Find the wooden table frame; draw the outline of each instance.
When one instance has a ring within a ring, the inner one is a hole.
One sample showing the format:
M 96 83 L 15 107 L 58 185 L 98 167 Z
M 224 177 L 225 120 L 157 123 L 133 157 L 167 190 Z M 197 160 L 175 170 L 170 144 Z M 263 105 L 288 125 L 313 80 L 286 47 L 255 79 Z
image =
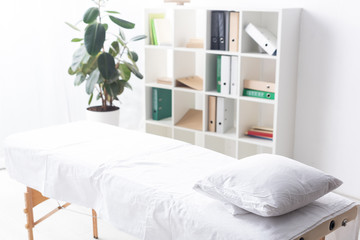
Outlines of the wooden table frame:
M 24 194 L 25 198 L 25 207 L 24 212 L 26 215 L 27 220 L 27 224 L 25 226 L 28 232 L 28 240 L 34 240 L 33 232 L 33 228 L 38 224 L 46 219 L 58 211 L 67 207 L 71 204 L 70 203 L 66 203 L 63 205 L 56 208 L 37 220 L 38 221 L 34 221 L 34 216 L 33 211 L 34 207 L 47 200 L 48 200 L 48 198 L 43 196 L 41 193 L 36 190 L 29 187 L 27 187 L 27 192 Z M 92 210 L 93 233 L 93 235 L 94 239 L 98 239 L 97 219 L 97 215 L 95 210 Z
M 336 230 L 341 227 L 345 227 L 347 223 L 355 219 L 357 215 L 358 210 L 358 206 L 355 206 L 346 212 L 336 216 L 333 218 L 326 221 L 319 225 L 315 228 L 307 232 L 303 235 L 294 239 L 295 240 L 325 240 L 325 236 Z M 24 212 L 27 217 L 27 223 L 25 226 L 28 231 L 28 240 L 34 240 L 33 233 L 33 228 L 38 224 L 52 215 L 58 211 L 69 206 L 71 203 L 66 203 L 51 211 L 36 221 L 34 221 L 33 208 L 44 201 L 49 199 L 45 197 L 39 192 L 27 186 L 27 191 L 25 194 L 25 207 Z M 95 210 L 92 210 L 93 230 L 93 235 L 94 239 L 98 239 L 97 216 Z

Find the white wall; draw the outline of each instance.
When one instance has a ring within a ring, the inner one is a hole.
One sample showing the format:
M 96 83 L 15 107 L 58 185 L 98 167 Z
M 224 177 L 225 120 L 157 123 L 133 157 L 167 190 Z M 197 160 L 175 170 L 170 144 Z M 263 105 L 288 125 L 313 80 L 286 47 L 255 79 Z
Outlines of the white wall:
M 358 150 L 360 149 L 360 102 L 359 98 L 360 80 L 359 74 L 360 38 L 360 20 L 356 0 L 301 0 L 275 0 L 271 1 L 259 0 L 236 1 L 232 0 L 192 0 L 192 5 L 205 6 L 238 6 L 263 8 L 274 7 L 299 7 L 304 9 L 302 16 L 299 63 L 295 150 L 295 158 L 337 176 L 345 182 L 339 191 L 360 199 L 360 188 L 356 186 L 360 181 L 360 158 Z M 0 20 L 0 142 L 10 133 L 53 124 L 84 119 L 84 110 L 87 105 L 87 97 L 82 86 L 75 88 L 72 84 L 73 78 L 66 73 L 71 60 L 71 55 L 77 45 L 69 42 L 76 33 L 65 25 L 63 21 L 76 22 L 91 4 L 91 0 L 60 1 L 32 0 L 14 0 L 2 2 Z M 126 92 L 121 99 L 121 126 L 133 128 L 141 128 L 143 115 L 142 96 L 143 92 L 141 82 L 136 79 L 132 79 L 134 90 Z M 136 32 L 140 34 L 143 30 L 143 7 L 150 7 L 164 4 L 159 0 L 146 0 L 120 1 L 111 0 L 109 4 L 124 14 L 127 19 L 133 21 L 137 24 Z M 144 56 L 139 46 L 140 59 Z

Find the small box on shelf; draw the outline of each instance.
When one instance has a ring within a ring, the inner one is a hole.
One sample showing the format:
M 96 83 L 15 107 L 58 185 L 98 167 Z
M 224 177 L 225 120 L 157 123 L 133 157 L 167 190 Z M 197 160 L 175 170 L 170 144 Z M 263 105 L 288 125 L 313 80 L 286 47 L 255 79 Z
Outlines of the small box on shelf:
M 189 77 L 184 77 L 176 79 L 176 87 L 181 87 L 188 88 L 201 91 L 202 89 L 203 91 L 203 80 L 201 77 L 197 76 L 187 76 Z

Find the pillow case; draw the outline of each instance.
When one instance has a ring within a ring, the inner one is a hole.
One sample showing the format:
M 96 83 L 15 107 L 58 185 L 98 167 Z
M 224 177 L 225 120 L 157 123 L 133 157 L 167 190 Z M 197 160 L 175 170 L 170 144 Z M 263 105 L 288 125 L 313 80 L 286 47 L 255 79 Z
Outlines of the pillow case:
M 304 206 L 319 198 L 342 184 L 340 180 L 319 170 L 283 156 L 271 154 L 258 154 L 243 159 L 230 164 L 199 181 L 194 186 L 195 190 L 210 197 L 226 202 L 230 203 L 245 210 L 264 217 L 277 216 L 284 214 Z
M 247 211 L 242 208 L 236 206 L 231 203 L 228 202 L 224 202 L 224 207 L 226 210 L 226 211 L 235 216 L 240 215 L 244 215 L 249 213 L 251 212 Z

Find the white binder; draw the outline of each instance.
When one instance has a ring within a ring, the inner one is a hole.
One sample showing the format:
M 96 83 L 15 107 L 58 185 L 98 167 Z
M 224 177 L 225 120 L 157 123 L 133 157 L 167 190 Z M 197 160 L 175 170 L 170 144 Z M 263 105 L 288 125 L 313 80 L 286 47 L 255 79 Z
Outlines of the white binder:
M 246 26 L 245 30 L 254 41 L 265 51 L 270 55 L 276 55 L 277 45 L 277 40 L 276 36 L 267 29 L 263 28 L 257 27 L 251 23 L 250 23 Z
M 237 95 L 238 76 L 238 57 L 236 56 L 231 56 L 231 68 L 230 85 L 230 95 L 235 96 Z
M 172 44 L 171 29 L 171 24 L 169 19 L 163 18 L 158 18 L 154 19 L 154 24 L 158 45 L 170 45 Z
M 222 55 L 221 58 L 221 94 L 226 94 L 227 96 L 230 92 L 230 74 L 231 62 L 231 58 L 230 56 Z
M 222 97 L 217 97 L 217 102 L 216 119 L 217 123 L 216 128 L 216 132 L 219 133 L 226 133 L 229 129 L 233 128 L 234 122 L 234 101 L 230 99 Z

